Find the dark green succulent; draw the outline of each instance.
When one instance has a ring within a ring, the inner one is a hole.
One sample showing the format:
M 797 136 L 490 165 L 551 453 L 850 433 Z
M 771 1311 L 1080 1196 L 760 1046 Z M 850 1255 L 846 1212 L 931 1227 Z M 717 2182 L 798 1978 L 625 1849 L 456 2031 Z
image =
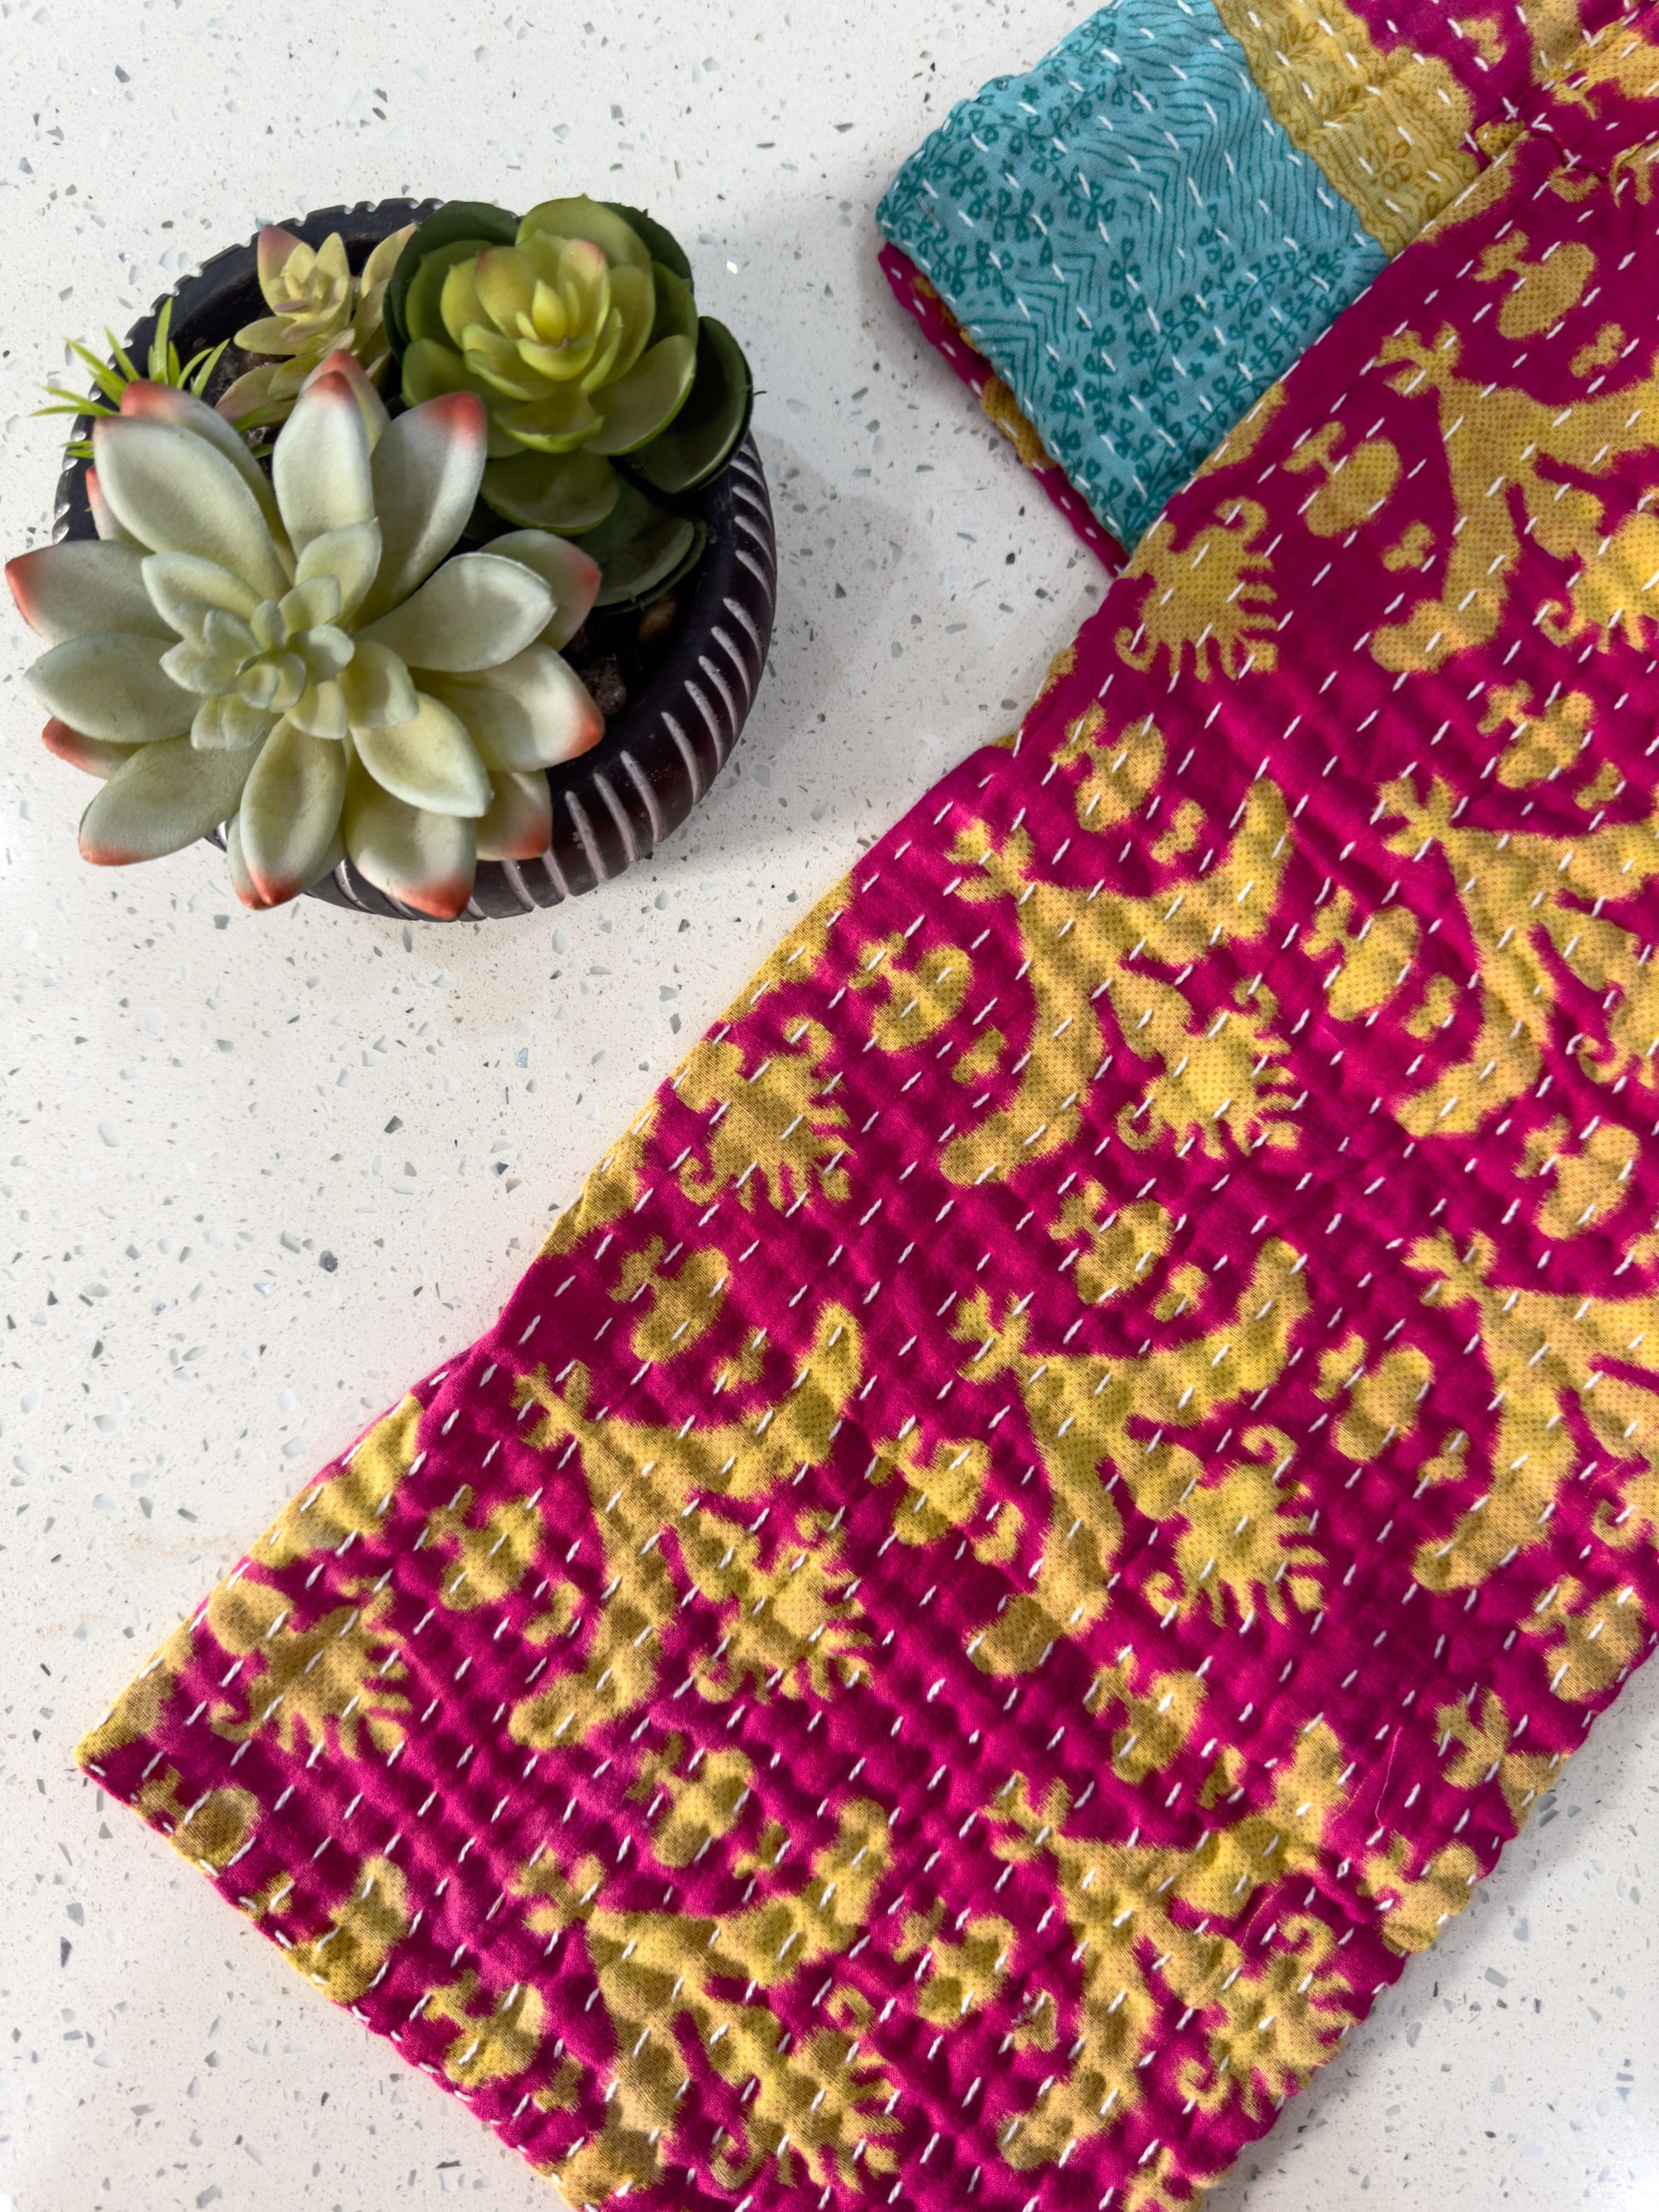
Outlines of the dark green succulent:
M 485 203 L 450 202 L 422 224 L 404 248 L 387 287 L 384 313 L 409 405 L 459 389 L 476 393 L 487 409 L 490 434 L 482 497 L 507 523 L 580 538 L 603 572 L 600 605 L 633 605 L 663 592 L 694 565 L 704 545 L 704 526 L 681 504 L 723 471 L 747 429 L 753 386 L 744 354 L 723 324 L 697 313 L 690 264 L 676 240 L 647 214 L 578 197 L 544 202 L 520 219 Z

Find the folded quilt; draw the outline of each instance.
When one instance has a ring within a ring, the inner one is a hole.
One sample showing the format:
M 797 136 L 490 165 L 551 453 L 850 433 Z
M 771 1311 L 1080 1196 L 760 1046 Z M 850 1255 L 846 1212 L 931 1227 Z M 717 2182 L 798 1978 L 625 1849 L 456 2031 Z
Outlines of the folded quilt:
M 887 279 L 1044 481 L 1063 470 L 1094 518 L 1079 533 L 1110 560 L 1112 540 L 1129 547 L 1226 429 L 1419 230 L 1478 180 L 1530 118 L 1576 137 L 1585 116 L 1659 96 L 1659 58 L 1642 33 L 1646 14 L 1601 0 L 1528 0 L 1514 9 L 1461 18 L 1422 0 L 1117 0 L 1081 25 L 1027 75 L 997 78 L 958 107 L 901 170 L 878 209 Z
M 897 301 L 919 324 L 923 333 L 978 400 L 987 417 L 1012 445 L 1021 463 L 1031 472 L 1054 505 L 1112 572 L 1123 566 L 1124 547 L 1103 526 L 1018 406 L 1008 385 L 970 341 L 935 286 L 890 242 L 879 248 L 878 263 Z
M 1180 2207 L 1224 2170 L 1466 1899 L 1655 1636 L 1659 1605 L 1659 1038 L 1656 639 L 1659 625 L 1659 285 L 1651 145 L 1597 93 L 1522 135 L 1257 404 L 1147 535 L 1009 747 L 975 753 L 862 859 L 633 1121 L 482 1340 L 411 1393 L 299 1497 L 116 1703 L 80 1755 L 332 1997 L 586 2204 L 1048 2212 Z

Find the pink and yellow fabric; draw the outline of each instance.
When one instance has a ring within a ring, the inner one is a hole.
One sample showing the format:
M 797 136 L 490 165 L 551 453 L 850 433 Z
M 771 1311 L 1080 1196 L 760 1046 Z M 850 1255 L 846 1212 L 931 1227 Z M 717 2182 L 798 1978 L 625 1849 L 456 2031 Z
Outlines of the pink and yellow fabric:
M 1659 287 L 1650 105 L 1628 105 L 1610 77 L 1522 132 L 1254 410 L 1148 533 L 1009 746 L 975 753 L 859 863 L 631 1123 L 481 1342 L 419 1385 L 296 1499 L 85 1741 L 87 1771 L 159 1829 L 317 1985 L 517 2147 L 578 2206 L 1022 2212 L 1182 2207 L 1222 2172 L 1468 1898 L 1659 1626 Z
M 1606 104 L 1652 100 L 1659 62 L 1626 0 L 1526 0 L 1516 9 L 1460 15 L 1415 0 L 1111 0 L 1023 76 L 997 78 L 957 107 L 902 167 L 880 204 L 881 265 L 891 289 L 1090 546 L 1112 568 L 1223 434 L 1423 226 L 1474 186 L 1531 119 L 1544 131 Z

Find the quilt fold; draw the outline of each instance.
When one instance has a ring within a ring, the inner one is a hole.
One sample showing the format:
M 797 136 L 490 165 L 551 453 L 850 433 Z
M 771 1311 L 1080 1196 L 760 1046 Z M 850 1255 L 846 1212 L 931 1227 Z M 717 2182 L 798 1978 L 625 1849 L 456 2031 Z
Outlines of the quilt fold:
M 1647 13 L 1599 0 L 1531 0 L 1508 13 L 1457 18 L 1439 6 L 1388 0 L 1117 0 L 1082 23 L 1029 73 L 997 78 L 957 107 L 900 170 L 878 209 L 887 281 L 1097 553 L 1130 545 L 1227 428 L 1417 233 L 1479 180 L 1530 119 L 1577 137 L 1588 116 L 1659 97 L 1659 63 L 1642 29 Z
M 1650 118 L 1617 71 L 1559 94 L 1250 409 L 1146 533 L 1010 744 L 976 751 L 856 863 L 633 1120 L 479 1343 L 416 1388 L 289 1505 L 80 1747 L 88 1774 L 160 1832 L 319 1989 L 470 2107 L 580 2207 L 1173 2212 L 1220 2175 L 1464 1903 L 1655 1638 L 1659 1609 L 1659 270 Z

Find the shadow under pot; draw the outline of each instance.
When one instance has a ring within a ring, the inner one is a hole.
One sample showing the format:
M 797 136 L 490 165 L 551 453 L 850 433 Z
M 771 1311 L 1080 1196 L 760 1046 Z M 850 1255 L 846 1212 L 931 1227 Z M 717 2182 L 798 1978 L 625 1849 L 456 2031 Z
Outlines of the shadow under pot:
M 705 796 L 729 757 L 752 705 L 769 647 L 775 603 L 777 547 L 767 483 L 752 436 L 746 434 L 726 468 L 706 488 L 679 502 L 707 532 L 697 566 L 645 610 L 596 610 L 565 653 L 591 689 L 607 723 L 601 740 L 580 757 L 547 770 L 554 823 L 550 848 L 532 860 L 480 861 L 463 919 L 478 920 L 537 911 L 594 889 L 653 852 Z M 255 241 L 222 251 L 173 290 L 170 335 L 184 360 L 217 345 L 265 312 L 258 278 Z M 396 200 L 323 210 L 282 226 L 313 248 L 339 232 L 356 273 L 384 237 L 433 213 L 441 202 Z M 371 885 L 347 860 L 310 887 L 307 895 L 349 909 L 411 920 L 429 919 Z M 96 536 L 85 486 L 87 462 L 71 459 L 62 471 L 54 503 L 54 540 Z M 136 325 L 125 342 L 130 357 L 143 359 L 155 336 L 165 298 Z M 511 527 L 479 506 L 460 549 L 476 549 Z M 204 396 L 214 401 L 248 361 L 229 345 Z M 82 417 L 73 434 L 86 437 L 91 423 Z

